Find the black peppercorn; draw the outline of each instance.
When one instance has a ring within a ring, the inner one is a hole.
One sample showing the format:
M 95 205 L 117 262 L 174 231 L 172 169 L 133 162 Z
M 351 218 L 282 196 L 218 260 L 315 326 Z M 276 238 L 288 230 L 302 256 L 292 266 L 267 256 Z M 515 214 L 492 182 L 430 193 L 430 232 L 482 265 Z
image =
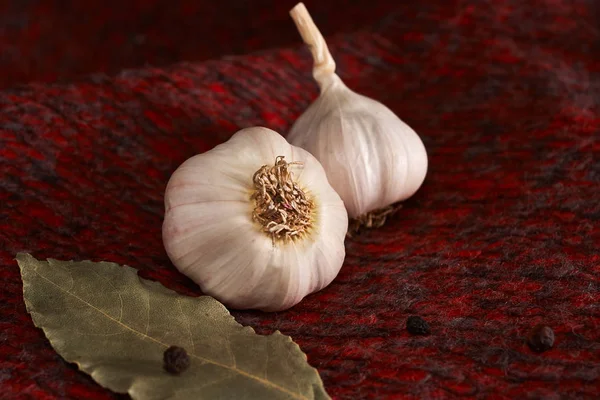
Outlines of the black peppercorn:
M 180 347 L 175 346 L 171 346 L 164 352 L 163 357 L 164 365 L 164 369 L 170 373 L 175 374 L 179 374 L 184 371 L 188 368 L 190 364 L 190 360 L 188 355 L 185 349 Z
M 406 327 L 409 333 L 415 335 L 426 335 L 430 334 L 430 328 L 428 324 L 425 320 L 418 316 L 410 316 L 406 322 Z
M 543 352 L 552 348 L 554 343 L 555 337 L 553 330 L 549 327 L 544 325 L 537 325 L 530 331 L 527 342 L 531 350 L 538 352 Z

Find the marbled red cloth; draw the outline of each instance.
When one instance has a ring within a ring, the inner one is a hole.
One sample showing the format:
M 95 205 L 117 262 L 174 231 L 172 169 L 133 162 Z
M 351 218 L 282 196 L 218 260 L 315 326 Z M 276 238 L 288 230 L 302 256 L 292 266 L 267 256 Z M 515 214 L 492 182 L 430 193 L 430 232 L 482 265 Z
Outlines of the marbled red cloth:
M 600 386 L 600 3 L 591 0 L 471 1 L 403 2 L 367 29 L 328 38 L 342 78 L 352 88 L 385 103 L 420 134 L 429 152 L 430 169 L 424 186 L 384 228 L 347 240 L 347 260 L 335 283 L 284 313 L 235 312 L 236 319 L 265 333 L 278 329 L 296 340 L 320 372 L 328 392 L 336 399 L 399 398 L 598 398 Z M 197 287 L 173 268 L 162 247 L 163 190 L 170 175 L 182 161 L 225 140 L 241 127 L 264 125 L 283 133 L 319 93 L 311 77 L 311 59 L 299 38 L 290 37 L 286 47 L 211 61 L 132 69 L 112 77 L 100 74 L 79 78 L 79 72 L 114 71 L 123 52 L 116 43 L 86 57 L 87 64 L 65 72 L 50 52 L 35 59 L 72 83 L 33 84 L 0 91 L 0 361 L 0 397 L 6 399 L 119 399 L 60 358 L 26 312 L 15 254 L 24 250 L 39 258 L 110 260 L 140 269 L 140 274 L 187 295 L 199 295 Z M 539 355 L 525 345 L 527 330 L 540 321 L 552 326 L 556 335 L 555 348 Z M 167 22 L 155 33 L 177 57 L 165 61 L 185 61 L 194 46 L 176 39 Z M 411 337 L 405 330 L 406 317 L 417 314 L 430 321 L 431 336 Z M 77 37 L 60 39 L 55 45 L 92 42 L 87 31 Z M 40 65 L 22 77 L 50 81 Z M 140 50 L 121 64 L 133 68 L 147 54 Z M 348 2 L 348 10 L 367 10 L 370 2 Z M 19 76 L 6 62 L 2 68 L 16 82 Z M 342 16 L 334 15 L 331 22 L 343 30 Z M 247 49 L 239 41 L 231 48 Z M 152 48 L 162 41 L 149 39 Z
M 16 82 L 48 82 L 59 81 L 70 82 L 73 78 L 100 71 L 111 74 L 117 73 L 124 68 L 135 68 L 149 65 L 161 67 L 180 61 L 193 62 L 228 55 L 239 54 L 298 43 L 299 35 L 289 16 L 289 11 L 299 0 L 217 0 L 2 0 L 0 7 L 0 87 L 12 86 Z M 397 10 L 396 1 L 305 0 L 305 4 L 325 35 L 344 32 L 349 33 L 385 22 L 385 17 Z

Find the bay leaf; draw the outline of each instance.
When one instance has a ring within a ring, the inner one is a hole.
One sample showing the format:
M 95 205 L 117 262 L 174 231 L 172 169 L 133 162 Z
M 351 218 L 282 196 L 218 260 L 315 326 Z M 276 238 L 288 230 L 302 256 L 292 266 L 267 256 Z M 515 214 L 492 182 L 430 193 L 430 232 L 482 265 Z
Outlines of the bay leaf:
M 239 325 L 223 305 L 210 296 L 192 297 L 182 296 L 157 283 L 139 278 L 135 269 L 107 262 L 39 260 L 28 254 L 21 253 L 16 256 L 21 271 L 26 306 L 36 326 L 42 329 L 55 350 L 67 361 L 75 363 L 101 385 L 116 392 L 129 394 L 133 399 L 329 399 L 317 371 L 308 364 L 306 356 L 292 340 L 278 331 L 268 336 L 256 334 L 252 328 Z M 191 366 L 180 375 L 172 375 L 163 370 L 163 353 L 171 344 L 185 348 L 190 356 Z

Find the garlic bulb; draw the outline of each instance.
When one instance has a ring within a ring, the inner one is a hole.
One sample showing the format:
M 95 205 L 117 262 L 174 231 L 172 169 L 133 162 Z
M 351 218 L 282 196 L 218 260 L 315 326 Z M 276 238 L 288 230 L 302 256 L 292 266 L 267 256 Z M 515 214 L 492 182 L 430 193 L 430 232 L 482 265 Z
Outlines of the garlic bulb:
M 241 309 L 283 310 L 297 304 L 307 295 L 325 287 L 337 276 L 345 257 L 344 240 L 348 225 L 347 214 L 342 201 L 330 185 L 321 164 L 305 150 L 291 145 L 279 134 L 267 128 L 255 127 L 241 130 L 224 143 L 211 150 L 188 159 L 171 176 L 165 192 L 165 217 L 163 225 L 163 241 L 168 255 L 178 270 L 196 282 L 205 293 L 214 297 L 230 307 Z
M 289 142 L 307 150 L 321 162 L 330 182 L 344 202 L 350 217 L 357 218 L 412 196 L 424 182 L 428 164 L 426 150 L 419 136 L 387 107 L 374 100 L 356 93 L 349 89 L 335 73 L 335 63 L 320 32 L 315 25 L 303 4 L 299 3 L 290 13 L 304 41 L 310 48 L 314 61 L 313 76 L 320 88 L 320 96 L 294 124 L 287 138 Z

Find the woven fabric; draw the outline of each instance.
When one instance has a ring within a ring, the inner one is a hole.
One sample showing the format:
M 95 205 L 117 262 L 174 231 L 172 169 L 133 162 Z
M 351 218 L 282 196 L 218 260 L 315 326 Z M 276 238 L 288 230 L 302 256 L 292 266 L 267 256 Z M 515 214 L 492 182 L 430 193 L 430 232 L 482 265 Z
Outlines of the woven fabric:
M 328 287 L 284 313 L 233 312 L 237 320 L 267 334 L 277 329 L 293 338 L 307 354 L 309 362 L 319 370 L 328 391 L 335 399 L 400 398 L 596 398 L 600 392 L 600 61 L 600 6 L 597 2 L 556 0 L 484 2 L 443 2 L 405 2 L 367 31 L 337 35 L 328 40 L 341 77 L 353 89 L 385 103 L 419 133 L 428 149 L 430 169 L 424 185 L 384 227 L 347 240 L 347 258 L 338 278 Z M 165 254 L 161 239 L 164 188 L 170 175 L 181 162 L 224 141 L 240 128 L 260 124 L 284 133 L 319 93 L 311 77 L 311 56 L 299 42 L 292 46 L 212 61 L 129 70 L 112 77 L 98 73 L 66 84 L 32 84 L 0 92 L 0 320 L 0 397 L 8 399 L 119 399 L 59 357 L 26 312 L 15 254 L 23 250 L 39 258 L 107 260 L 135 267 L 144 276 L 186 295 L 200 295 L 196 285 L 176 271 Z M 540 321 L 552 327 L 557 337 L 554 348 L 542 354 L 533 353 L 524 342 L 529 329 Z M 409 336 L 404 325 L 410 315 L 421 315 L 432 326 L 430 336 Z
M 149 65 L 161 67 L 180 61 L 200 61 L 227 55 L 240 54 L 297 43 L 300 38 L 287 12 L 296 4 L 297 0 L 255 0 L 251 1 L 229 0 L 210 1 L 204 0 L 35 0 L 3 0 L 0 5 L 0 88 L 6 88 L 16 83 L 68 81 L 100 71 L 114 75 L 124 68 L 137 68 Z M 396 8 L 394 1 L 382 1 L 363 6 L 367 2 L 355 1 L 351 4 L 346 0 L 306 0 L 306 4 L 316 23 L 323 27 L 323 34 L 351 32 L 377 23 Z

